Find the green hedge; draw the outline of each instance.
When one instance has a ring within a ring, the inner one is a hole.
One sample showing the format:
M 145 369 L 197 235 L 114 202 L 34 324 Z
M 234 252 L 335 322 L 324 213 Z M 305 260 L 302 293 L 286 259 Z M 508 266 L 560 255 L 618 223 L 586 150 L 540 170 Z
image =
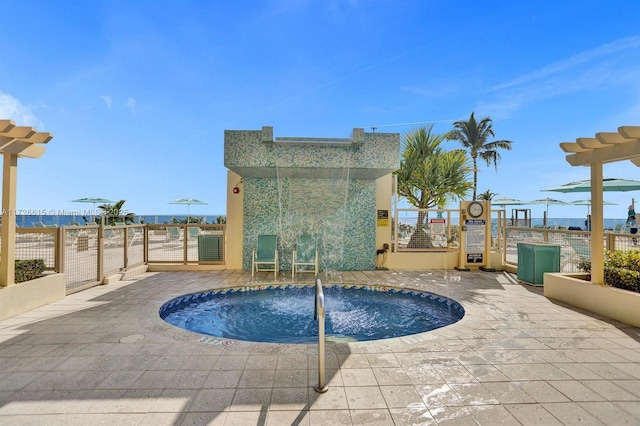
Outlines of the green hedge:
M 610 285 L 619 288 L 640 293 L 640 250 L 631 250 L 629 251 L 605 251 L 604 262 L 604 281 L 606 285 Z M 591 266 L 590 262 L 582 262 L 579 266 L 582 271 L 591 272 Z
M 19 283 L 31 280 L 38 277 L 42 275 L 46 267 L 45 263 L 43 259 L 33 259 L 29 260 L 15 260 L 15 282 Z

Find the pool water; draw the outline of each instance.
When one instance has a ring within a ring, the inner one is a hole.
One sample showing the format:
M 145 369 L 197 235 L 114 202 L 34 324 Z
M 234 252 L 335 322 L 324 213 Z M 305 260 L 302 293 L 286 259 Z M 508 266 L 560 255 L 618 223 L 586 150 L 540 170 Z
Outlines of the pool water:
M 225 338 L 257 342 L 288 343 L 314 343 L 318 341 L 318 323 L 314 319 L 315 286 L 277 286 L 264 289 L 228 289 L 181 296 L 164 304 L 159 315 L 166 321 L 178 327 L 198 333 Z M 432 330 L 457 322 L 464 316 L 464 310 L 460 304 L 451 299 L 431 293 L 384 287 L 324 285 L 326 319 L 325 330 L 328 341 L 366 341 L 404 336 Z

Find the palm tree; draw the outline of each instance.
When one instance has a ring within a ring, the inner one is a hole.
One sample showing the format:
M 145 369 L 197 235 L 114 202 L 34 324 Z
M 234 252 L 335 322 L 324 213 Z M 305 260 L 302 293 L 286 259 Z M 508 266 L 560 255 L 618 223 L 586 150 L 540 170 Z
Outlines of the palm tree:
M 487 201 L 491 201 L 496 194 L 497 196 L 497 194 L 490 191 L 490 189 L 488 189 L 484 192 L 479 194 L 478 197 L 479 200 Z
M 122 207 L 126 200 L 121 200 L 116 203 L 112 205 L 110 204 L 104 204 L 97 207 L 101 210 L 105 217 L 105 224 L 112 225 L 121 218 L 125 223 L 128 222 L 130 223 L 134 221 L 135 213 L 127 213 L 121 216 L 122 211 Z M 101 219 L 96 218 L 96 222 L 100 223 Z
M 471 188 L 471 184 L 468 180 L 468 175 L 471 171 L 466 153 L 462 150 L 446 151 L 440 146 L 445 139 L 444 135 L 432 134 L 432 125 L 427 128 L 421 127 L 405 134 L 402 141 L 403 149 L 400 168 L 393 174 L 397 175 L 398 194 L 403 197 L 411 204 L 421 209 L 426 209 L 436 207 L 443 208 L 448 200 L 463 199 Z M 409 247 L 417 247 L 419 243 L 413 239 L 415 235 L 423 236 L 422 230 L 427 224 L 427 216 L 425 212 L 419 211 L 416 229 L 409 243 Z
M 479 157 L 487 162 L 487 166 L 494 165 L 497 171 L 497 165 L 500 159 L 499 149 L 511 150 L 512 141 L 502 140 L 488 142 L 489 138 L 495 136 L 492 126 L 492 121 L 489 117 L 485 117 L 477 122 L 472 111 L 469 121 L 458 121 L 453 124 L 454 130 L 450 131 L 445 137 L 449 140 L 458 140 L 469 153 L 472 159 L 473 165 L 473 200 L 476 200 L 477 182 L 477 158 Z

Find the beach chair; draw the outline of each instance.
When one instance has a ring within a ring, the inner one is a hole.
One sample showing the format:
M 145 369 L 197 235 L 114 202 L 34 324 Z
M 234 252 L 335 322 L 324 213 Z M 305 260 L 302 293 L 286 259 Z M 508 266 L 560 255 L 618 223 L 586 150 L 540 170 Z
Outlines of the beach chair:
M 578 236 L 567 236 L 566 241 L 568 242 L 572 249 L 574 256 L 571 257 L 573 263 L 579 264 L 582 262 L 591 262 L 591 251 L 590 242 L 588 239 Z
M 171 226 L 172 227 L 167 227 L 166 231 L 167 231 L 165 239 L 163 246 L 174 244 L 178 244 L 181 238 L 180 232 L 180 228 L 179 227 Z
M 142 228 L 130 226 L 128 227 L 127 228 L 127 234 L 128 244 L 129 248 L 132 247 L 135 242 L 142 241 L 144 237 L 144 233 Z
M 117 246 L 123 243 L 124 237 L 124 230 L 120 229 L 114 229 L 114 227 L 105 226 L 103 233 L 103 242 L 104 246 L 109 247 L 115 245 Z
M 624 223 L 616 223 L 613 230 L 614 233 L 625 233 L 627 229 Z
M 189 241 L 190 242 L 196 242 L 198 237 L 200 234 L 200 228 L 196 226 L 191 226 L 187 227 L 187 233 Z
M 293 251 L 292 258 L 292 279 L 295 279 L 295 272 L 313 272 L 316 276 L 318 273 L 318 258 L 317 245 L 315 239 L 309 235 L 300 235 L 298 238 L 295 250 Z
M 277 278 L 278 268 L 277 235 L 259 235 L 258 238 L 257 248 L 253 250 L 252 259 L 252 277 L 259 271 L 274 271 L 274 277 Z

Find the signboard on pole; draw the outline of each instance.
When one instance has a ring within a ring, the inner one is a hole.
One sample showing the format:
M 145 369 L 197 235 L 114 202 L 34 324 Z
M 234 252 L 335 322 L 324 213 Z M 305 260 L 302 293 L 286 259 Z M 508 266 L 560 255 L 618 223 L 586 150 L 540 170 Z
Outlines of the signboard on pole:
M 464 270 L 469 270 L 470 266 L 476 268 L 482 268 L 487 266 L 490 254 L 490 242 L 491 238 L 489 225 L 491 222 L 490 203 L 485 201 L 462 201 L 460 208 L 460 224 L 461 236 L 460 240 L 461 244 L 460 251 L 459 266 L 455 269 Z

